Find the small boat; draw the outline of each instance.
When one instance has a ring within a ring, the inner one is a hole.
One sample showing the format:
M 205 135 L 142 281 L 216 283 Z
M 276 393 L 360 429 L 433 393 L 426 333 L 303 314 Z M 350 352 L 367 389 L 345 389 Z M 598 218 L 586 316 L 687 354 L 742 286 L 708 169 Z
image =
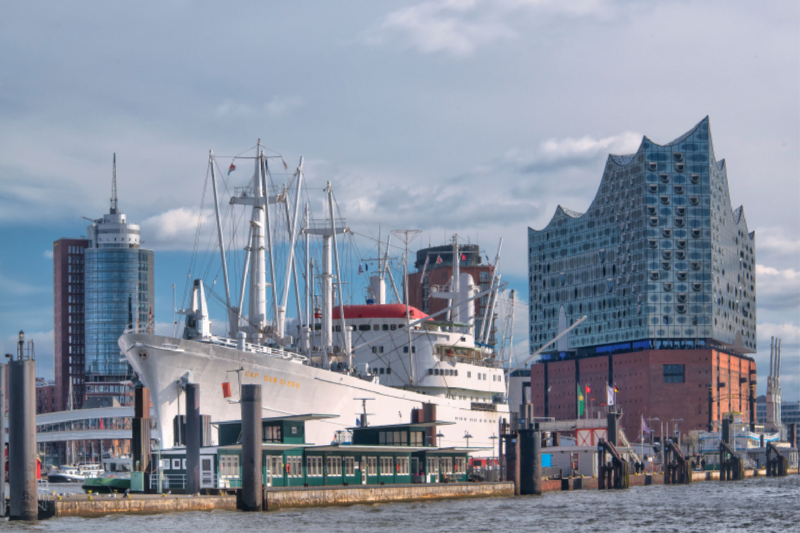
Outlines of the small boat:
M 106 473 L 98 477 L 89 478 L 84 481 L 81 488 L 86 492 L 99 493 L 109 493 L 124 492 L 130 489 L 130 474 L 116 473 Z
M 77 466 L 71 465 L 63 465 L 51 471 L 48 475 L 48 481 L 51 483 L 78 483 L 90 478 L 96 478 L 102 474 L 102 469 L 101 465 L 95 464 L 86 464 Z

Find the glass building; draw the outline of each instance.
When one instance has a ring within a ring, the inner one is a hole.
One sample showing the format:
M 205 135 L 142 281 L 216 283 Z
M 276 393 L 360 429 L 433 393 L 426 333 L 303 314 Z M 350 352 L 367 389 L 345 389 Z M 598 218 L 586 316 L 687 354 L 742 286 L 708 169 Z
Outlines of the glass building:
M 741 354 L 756 352 L 755 234 L 748 231 L 743 208 L 731 207 L 726 163 L 715 158 L 708 116 L 687 133 L 663 146 L 645 137 L 634 155 L 609 155 L 596 196 L 585 214 L 559 207 L 546 228 L 528 231 L 530 315 L 529 337 L 531 354 L 585 314 L 587 319 L 560 342 L 544 352 L 575 352 L 578 356 L 615 351 L 651 349 L 716 347 Z
M 140 233 L 139 226 L 127 222 L 126 215 L 118 212 L 115 194 L 113 196 L 110 212 L 94 222 L 88 229 L 87 237 L 90 243 L 84 252 L 84 314 L 86 389 L 87 400 L 93 397 L 112 397 L 124 405 L 132 402 L 132 388 L 129 381 L 134 374 L 120 352 L 118 339 L 127 328 L 152 329 L 155 322 L 154 311 L 154 251 L 140 248 Z

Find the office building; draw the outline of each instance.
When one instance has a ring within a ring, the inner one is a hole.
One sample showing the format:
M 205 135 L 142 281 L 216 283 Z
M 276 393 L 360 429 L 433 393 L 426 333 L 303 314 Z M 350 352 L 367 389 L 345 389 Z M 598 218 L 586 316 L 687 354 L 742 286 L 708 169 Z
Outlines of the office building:
M 708 117 L 673 142 L 661 146 L 645 136 L 635 154 L 608 157 L 596 197 L 584 214 L 559 206 L 552 220 L 541 230 L 528 229 L 530 340 L 531 353 L 544 347 L 539 363 L 531 366 L 531 396 L 536 415 L 575 418 L 577 410 L 577 387 L 589 385 L 587 408 L 607 403 L 605 383 L 618 387 L 617 404 L 625 410 L 628 425 L 638 428 L 639 416 L 684 418 L 681 430 L 703 429 L 729 411 L 749 412 L 749 397 L 756 380 L 755 361 L 747 355 L 756 352 L 755 235 L 748 230 L 743 208 L 732 206 L 729 195 L 727 165 L 715 156 Z M 553 346 L 543 345 L 585 315 L 586 319 Z M 709 414 L 709 386 L 711 390 L 711 410 Z
M 141 242 L 139 226 L 128 222 L 126 216 L 118 209 L 116 193 L 116 177 L 114 173 L 110 211 L 87 228 L 89 246 L 84 250 L 85 272 L 85 320 L 86 352 L 85 361 L 87 398 L 114 398 L 121 405 L 129 405 L 133 403 L 132 370 L 120 352 L 117 340 L 127 328 L 147 329 L 154 326 L 154 252 L 140 247 Z
M 54 366 L 56 411 L 82 407 L 85 393 L 85 344 L 84 321 L 84 251 L 89 245 L 89 240 L 64 238 L 53 242 L 54 296 Z

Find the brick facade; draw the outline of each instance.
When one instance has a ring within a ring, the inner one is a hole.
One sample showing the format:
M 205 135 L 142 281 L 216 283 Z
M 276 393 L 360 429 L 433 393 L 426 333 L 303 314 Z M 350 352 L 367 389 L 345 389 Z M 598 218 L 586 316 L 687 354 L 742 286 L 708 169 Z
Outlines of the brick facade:
M 750 420 L 749 389 L 756 381 L 756 364 L 751 357 L 729 354 L 710 349 L 690 350 L 649 350 L 542 363 L 531 366 L 531 399 L 536 417 L 550 416 L 559 419 L 573 419 L 577 412 L 577 383 L 579 378 L 582 389 L 588 385 L 591 391 L 586 397 L 590 416 L 604 415 L 606 399 L 605 387 L 607 381 L 617 386 L 617 404 L 623 411 L 622 426 L 628 429 L 627 435 L 630 440 L 636 439 L 639 432 L 641 418 L 658 417 L 661 423 L 683 418 L 678 427 L 683 435 L 692 430 L 705 430 L 708 423 L 708 386 L 713 384 L 712 420 L 719 422 L 721 415 L 732 411 L 741 413 L 744 420 Z M 683 382 L 665 382 L 665 365 L 682 365 Z M 659 422 L 653 421 L 653 429 L 658 432 Z

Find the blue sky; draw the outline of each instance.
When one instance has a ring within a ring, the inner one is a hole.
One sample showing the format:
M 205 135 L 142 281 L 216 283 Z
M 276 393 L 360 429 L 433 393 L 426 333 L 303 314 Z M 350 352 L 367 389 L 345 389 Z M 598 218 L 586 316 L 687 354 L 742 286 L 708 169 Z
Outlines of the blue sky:
M 800 9 L 796 2 L 579 0 L 433 0 L 417 2 L 371 2 L 215 3 L 194 1 L 6 4 L 0 32 L 0 150 L 0 350 L 10 351 L 16 331 L 23 328 L 35 338 L 43 375 L 52 369 L 52 263 L 47 254 L 56 238 L 85 234 L 84 216 L 97 217 L 108 209 L 111 153 L 117 152 L 120 208 L 142 226 L 143 240 L 156 250 L 157 322 L 171 320 L 171 284 L 185 280 L 205 175 L 208 149 L 227 156 L 249 148 L 259 138 L 292 166 L 304 155 L 309 184 L 319 189 L 332 180 L 342 212 L 360 235 L 376 235 L 379 223 L 385 230 L 414 227 L 425 230 L 420 242 L 440 244 L 453 231 L 480 244 L 493 256 L 499 237 L 504 237 L 503 271 L 526 301 L 526 227 L 544 227 L 558 204 L 583 212 L 594 196 L 606 154 L 632 152 L 645 134 L 657 142 L 669 142 L 709 114 L 717 157 L 727 159 L 733 206 L 744 204 L 749 226 L 757 234 L 759 351 L 760 387 L 765 386 L 770 335 L 784 338 L 784 397 L 798 398 L 800 334 L 800 108 Z M 525 352 L 526 316 L 519 309 L 516 345 Z M 243 185 L 250 171 L 232 174 L 232 185 Z

